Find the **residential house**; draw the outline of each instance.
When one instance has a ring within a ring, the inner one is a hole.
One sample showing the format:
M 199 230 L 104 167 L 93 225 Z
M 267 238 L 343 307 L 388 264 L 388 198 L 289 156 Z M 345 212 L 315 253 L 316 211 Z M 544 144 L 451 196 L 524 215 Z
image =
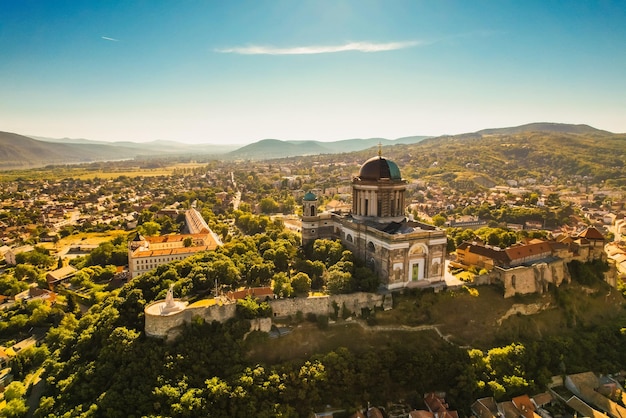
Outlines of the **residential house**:
M 440 393 L 430 392 L 424 395 L 424 401 L 429 411 L 435 415 L 439 418 L 458 418 L 458 411 L 449 411 L 449 405 L 445 401 L 445 393 Z
M 592 372 L 586 372 L 566 376 L 565 387 L 581 399 L 609 416 L 613 418 L 622 418 L 626 417 L 626 408 L 599 393 L 597 390 L 600 386 L 600 379 Z
M 519 411 L 521 416 L 525 418 L 540 418 L 542 417 L 535 412 L 536 408 L 531 399 L 528 395 L 523 395 L 512 398 L 512 402 Z
M 73 277 L 76 273 L 77 269 L 70 265 L 68 265 L 47 273 L 46 275 L 46 279 L 49 287 L 52 288 L 58 284 L 62 282 L 66 281 Z
M 495 418 L 499 417 L 499 413 L 497 404 L 493 397 L 487 397 L 485 398 L 481 398 L 475 401 L 471 406 L 471 410 L 477 418 Z
M 25 245 L 18 247 L 9 249 L 5 254 L 5 259 L 7 264 L 10 265 L 15 265 L 17 264 L 16 259 L 17 254 L 26 253 L 34 250 L 34 247 L 30 245 Z

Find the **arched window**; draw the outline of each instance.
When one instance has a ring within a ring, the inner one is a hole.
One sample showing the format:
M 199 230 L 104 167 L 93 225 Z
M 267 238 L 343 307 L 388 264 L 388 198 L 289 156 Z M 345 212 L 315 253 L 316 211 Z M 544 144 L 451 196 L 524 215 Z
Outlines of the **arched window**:
M 353 242 L 353 238 L 351 234 L 348 234 L 346 238 L 347 241 L 351 243 Z
M 374 244 L 370 241 L 367 246 L 367 250 L 370 252 L 375 252 L 375 248 Z

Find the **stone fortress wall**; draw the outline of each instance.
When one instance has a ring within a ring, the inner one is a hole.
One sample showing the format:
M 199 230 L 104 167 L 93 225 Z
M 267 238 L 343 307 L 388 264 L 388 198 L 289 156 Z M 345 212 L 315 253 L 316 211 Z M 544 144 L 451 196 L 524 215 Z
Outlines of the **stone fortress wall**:
M 344 308 L 359 316 L 364 308 L 372 310 L 376 308 L 390 309 L 392 305 L 392 294 L 385 295 L 360 292 L 345 295 L 327 295 L 302 298 L 277 299 L 269 301 L 275 318 L 284 318 L 297 315 L 299 311 L 304 315 L 308 314 L 323 315 L 331 315 L 335 313 L 335 306 L 340 311 Z M 156 301 L 145 307 L 145 333 L 151 337 L 166 338 L 184 324 L 190 323 L 194 317 L 199 317 L 208 322 L 216 321 L 223 322 L 236 316 L 236 303 L 232 302 L 204 307 L 187 307 L 180 311 L 165 315 L 160 314 L 158 309 L 153 308 L 157 305 L 165 303 L 164 301 Z M 270 331 L 272 325 L 270 317 L 266 319 L 261 318 L 252 321 L 252 330 Z
M 557 260 L 547 263 L 538 263 L 531 266 L 522 266 L 506 269 L 496 267 L 495 269 L 499 274 L 499 280 L 504 284 L 504 298 L 512 297 L 517 294 L 526 294 L 537 293 L 542 294 L 547 292 L 550 284 L 556 287 L 560 286 L 564 282 L 569 283 L 571 280 L 567 264 L 565 260 Z

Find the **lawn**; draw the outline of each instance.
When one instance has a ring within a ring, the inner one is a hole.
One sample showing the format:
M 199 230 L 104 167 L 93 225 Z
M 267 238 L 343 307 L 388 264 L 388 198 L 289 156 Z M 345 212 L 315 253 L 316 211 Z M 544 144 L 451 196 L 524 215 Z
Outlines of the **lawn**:
M 46 242 L 46 243 L 37 244 L 49 250 L 60 252 L 72 245 L 99 245 L 100 243 L 110 241 L 120 235 L 126 236 L 129 232 L 122 230 L 110 230 L 112 231 L 100 232 L 79 232 L 60 239 L 57 243 Z

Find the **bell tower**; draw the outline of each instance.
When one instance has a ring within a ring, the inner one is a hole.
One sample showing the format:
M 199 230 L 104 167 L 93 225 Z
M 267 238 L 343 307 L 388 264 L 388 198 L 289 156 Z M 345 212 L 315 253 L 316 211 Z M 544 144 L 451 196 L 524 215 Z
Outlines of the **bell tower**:
M 319 224 L 320 218 L 318 212 L 318 200 L 315 194 L 309 191 L 304 195 L 302 203 L 302 244 L 305 245 L 308 243 L 313 241 L 319 237 Z

